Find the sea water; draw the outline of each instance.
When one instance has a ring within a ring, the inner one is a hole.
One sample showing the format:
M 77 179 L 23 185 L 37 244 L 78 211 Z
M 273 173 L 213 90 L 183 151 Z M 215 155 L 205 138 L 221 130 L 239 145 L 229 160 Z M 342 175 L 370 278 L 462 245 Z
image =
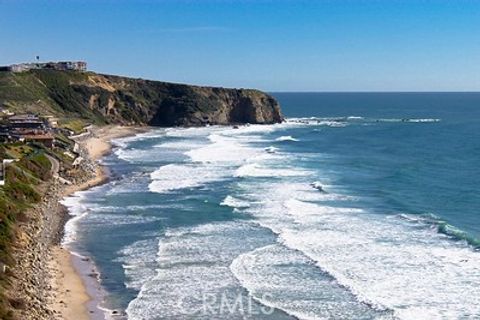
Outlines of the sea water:
M 64 200 L 74 217 L 67 225 L 65 241 L 72 250 L 91 258 L 99 272 L 101 285 L 105 292 L 103 308 L 119 312 L 115 319 L 467 319 L 480 318 L 480 193 L 480 94 L 470 93 L 275 93 L 287 118 L 283 124 L 231 127 L 163 128 L 115 141 L 115 152 L 102 161 L 113 172 L 110 183 L 77 194 Z

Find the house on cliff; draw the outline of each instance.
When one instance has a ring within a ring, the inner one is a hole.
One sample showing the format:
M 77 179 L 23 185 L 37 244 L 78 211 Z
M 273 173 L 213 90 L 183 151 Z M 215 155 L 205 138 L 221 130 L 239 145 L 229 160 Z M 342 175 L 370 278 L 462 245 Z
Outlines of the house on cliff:
M 60 61 L 58 62 L 32 63 L 24 63 L 14 64 L 6 66 L 0 66 L 0 71 L 23 72 L 31 70 L 46 69 L 44 70 L 74 71 L 87 71 L 87 63 L 83 61 Z
M 8 118 L 6 124 L 0 128 L 0 136 L 4 141 L 13 140 L 11 141 L 29 142 L 33 142 L 41 144 L 48 148 L 54 148 L 55 139 L 50 124 L 49 118 L 43 119 L 33 114 L 21 114 L 19 115 L 15 115 Z

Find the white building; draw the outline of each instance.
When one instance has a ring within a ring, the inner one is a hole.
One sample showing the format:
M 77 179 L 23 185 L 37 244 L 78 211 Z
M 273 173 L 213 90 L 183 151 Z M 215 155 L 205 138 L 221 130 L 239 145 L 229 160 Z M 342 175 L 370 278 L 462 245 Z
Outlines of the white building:
M 17 159 L 5 159 L 0 163 L 1 167 L 0 174 L 1 174 L 0 179 L 0 186 L 6 185 L 5 184 L 6 170 L 6 166 L 11 163 L 19 160 Z

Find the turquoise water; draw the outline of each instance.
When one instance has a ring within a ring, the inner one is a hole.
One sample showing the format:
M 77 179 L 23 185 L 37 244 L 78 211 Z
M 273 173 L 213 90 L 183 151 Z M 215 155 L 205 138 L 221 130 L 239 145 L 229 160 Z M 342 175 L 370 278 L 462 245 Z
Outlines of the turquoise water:
M 476 190 L 480 178 L 480 94 L 386 93 L 275 93 L 288 120 L 284 124 L 261 126 L 155 129 L 145 134 L 118 140 L 115 152 L 104 160 L 114 176 L 110 183 L 76 195 L 65 200 L 75 218 L 68 223 L 65 242 L 80 254 L 91 256 L 101 275 L 101 283 L 107 294 L 104 307 L 121 311 L 130 319 L 458 319 L 480 318 L 480 258 L 477 250 L 480 243 L 480 196 Z

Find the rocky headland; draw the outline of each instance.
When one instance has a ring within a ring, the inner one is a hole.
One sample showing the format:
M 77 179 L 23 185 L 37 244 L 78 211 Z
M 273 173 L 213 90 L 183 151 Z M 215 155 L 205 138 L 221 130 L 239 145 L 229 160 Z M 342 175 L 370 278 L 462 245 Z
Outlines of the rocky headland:
M 273 97 L 261 91 L 250 89 L 231 89 L 216 87 L 206 87 L 99 74 L 90 72 L 47 70 L 33 70 L 21 73 L 0 72 L 0 103 L 10 110 L 16 112 L 34 112 L 54 116 L 67 123 L 73 119 L 81 120 L 85 123 L 133 125 L 168 126 L 190 126 L 240 124 L 269 124 L 281 122 L 283 118 L 279 105 Z

